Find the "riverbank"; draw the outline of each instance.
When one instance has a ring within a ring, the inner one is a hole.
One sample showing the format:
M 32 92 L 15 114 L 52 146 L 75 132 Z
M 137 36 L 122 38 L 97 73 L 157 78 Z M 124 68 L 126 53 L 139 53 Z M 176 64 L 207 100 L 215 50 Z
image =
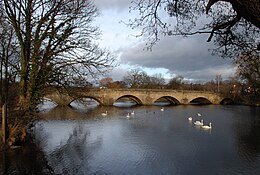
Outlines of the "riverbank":
M 26 115 L 22 116 L 20 111 L 18 110 L 12 110 L 8 111 L 8 116 L 7 120 L 8 124 L 8 134 L 9 136 L 7 142 L 6 140 L 6 144 L 3 143 L 2 122 L 2 114 L 0 123 L 1 127 L 0 134 L 0 151 L 2 151 L 10 149 L 16 149 L 22 146 L 27 144 L 27 143 L 31 142 L 30 137 L 31 139 L 30 132 L 30 128 L 34 125 L 32 124 L 35 120 L 35 119 L 34 115 L 30 113 Z
M 38 174 L 51 175 L 55 174 L 52 169 L 48 164 L 47 160 L 43 152 L 40 148 L 39 146 L 34 143 L 29 143 L 31 144 L 26 144 L 19 148 L 5 149 L 7 150 L 1 151 L 0 152 L 0 174 Z
M 256 107 L 260 107 L 260 101 L 256 101 L 242 100 L 244 101 L 240 101 L 236 104 L 238 105 L 249 106 Z

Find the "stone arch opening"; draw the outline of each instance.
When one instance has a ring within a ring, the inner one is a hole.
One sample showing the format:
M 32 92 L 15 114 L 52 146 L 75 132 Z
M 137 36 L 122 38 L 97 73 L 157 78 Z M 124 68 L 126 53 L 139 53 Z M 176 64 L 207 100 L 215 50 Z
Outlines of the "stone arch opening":
M 69 102 L 68 106 L 75 108 L 82 108 L 95 107 L 101 105 L 101 102 L 97 99 L 93 97 L 89 96 L 81 96 L 83 97 L 79 97 L 75 99 L 73 99 L 73 100 Z
M 58 103 L 54 100 L 50 98 L 46 97 L 43 97 L 41 101 L 38 105 L 37 107 L 39 111 L 43 111 L 50 110 L 56 107 L 57 105 L 58 107 Z
M 220 104 L 223 105 L 230 105 L 234 104 L 234 101 L 230 98 L 223 98 L 225 99 L 221 100 Z
M 164 106 L 169 105 L 179 105 L 180 103 L 176 98 L 169 96 L 163 96 L 159 98 L 154 101 L 153 104 L 154 105 Z
M 212 104 L 212 102 L 206 98 L 204 97 L 200 97 L 196 98 L 190 101 L 190 104 L 195 105 L 207 105 Z
M 132 95 L 125 95 L 123 96 L 122 96 L 118 98 L 117 98 L 113 104 L 115 106 L 121 107 L 128 106 L 142 105 L 143 104 L 141 100 L 138 98 Z

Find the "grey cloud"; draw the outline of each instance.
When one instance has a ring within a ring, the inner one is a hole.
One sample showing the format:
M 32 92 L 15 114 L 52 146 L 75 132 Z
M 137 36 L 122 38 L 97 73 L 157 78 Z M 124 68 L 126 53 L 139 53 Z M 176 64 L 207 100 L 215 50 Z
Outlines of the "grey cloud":
M 119 67 L 114 68 L 111 72 L 110 72 L 108 76 L 113 78 L 114 81 L 121 81 L 125 75 L 126 75 L 128 70 L 125 68 Z
M 106 45 L 112 47 L 118 44 L 125 48 L 120 48 L 120 60 L 122 65 L 124 64 L 136 67 L 155 68 L 166 68 L 170 73 L 183 76 L 189 79 L 198 79 L 209 80 L 214 78 L 216 74 L 221 74 L 224 79 L 231 75 L 233 71 L 231 63 L 231 60 L 226 60 L 212 55 L 207 49 L 215 47 L 210 43 L 206 42 L 208 35 L 198 35 L 187 38 L 177 37 L 167 37 L 161 38 L 161 41 L 154 46 L 152 52 L 143 50 L 145 46 L 144 43 L 138 44 L 133 47 L 124 46 L 128 39 L 123 39 L 119 40 L 125 32 L 120 28 L 116 27 L 118 24 L 118 20 L 115 25 L 112 20 L 102 21 L 102 24 L 109 29 L 106 34 Z M 113 0 L 109 1 L 99 0 L 94 0 L 95 3 L 99 9 L 107 15 L 110 15 L 110 12 L 116 12 L 112 14 L 117 16 L 118 17 L 123 17 L 123 15 L 131 4 L 131 0 Z M 120 67 L 111 72 L 113 79 L 120 80 L 123 74 L 127 71 Z M 113 35 L 113 32 L 118 32 L 118 35 Z M 129 41 L 132 46 L 133 41 Z M 114 18 L 115 16 L 110 16 Z
M 184 76 L 187 78 L 191 78 L 212 79 L 213 74 L 217 74 L 226 73 L 231 71 L 227 71 L 231 66 L 231 60 L 225 60 L 219 57 L 214 56 L 208 51 L 209 47 L 215 47 L 206 42 L 207 37 L 197 36 L 188 38 L 174 37 L 168 37 L 162 38 L 160 42 L 158 42 L 151 52 L 143 50 L 144 46 L 145 45 L 141 44 L 131 48 L 125 48 L 122 52 L 120 59 L 122 62 L 131 65 L 135 65 L 150 68 L 166 68 L 170 72 Z
M 100 10 L 115 9 L 118 11 L 124 10 L 128 9 L 131 4 L 131 0 L 95 0 L 94 2 L 96 5 Z
M 227 79 L 232 75 L 234 74 L 234 69 L 232 66 L 226 65 L 221 65 L 223 66 L 209 67 L 200 70 L 188 71 L 179 71 L 171 72 L 178 75 L 182 75 L 184 77 L 188 79 L 198 80 L 205 81 L 214 80 L 216 76 L 220 74 L 223 79 Z

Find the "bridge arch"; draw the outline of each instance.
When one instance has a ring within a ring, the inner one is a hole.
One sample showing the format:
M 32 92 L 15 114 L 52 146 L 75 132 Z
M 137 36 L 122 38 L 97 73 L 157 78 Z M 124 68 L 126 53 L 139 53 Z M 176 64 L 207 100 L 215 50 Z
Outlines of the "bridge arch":
M 37 110 L 42 111 L 44 111 L 52 109 L 56 107 L 57 105 L 58 107 L 58 103 L 52 99 L 50 98 L 43 97 L 40 102 L 37 106 Z
M 221 100 L 220 103 L 222 105 L 227 105 L 234 104 L 234 101 L 230 98 L 225 98 Z
M 41 100 L 41 104 L 42 103 L 48 102 L 46 103 L 50 102 L 56 105 L 58 105 L 58 103 L 59 102 L 55 101 L 56 100 L 49 97 L 44 96 Z
M 156 99 L 152 102 L 154 103 L 158 101 L 163 101 L 165 100 L 168 101 L 172 106 L 173 104 L 178 105 L 182 103 L 178 102 L 180 101 L 175 98 L 171 96 L 163 96 L 161 97 Z
M 55 93 L 56 94 L 45 95 L 43 96 L 42 101 L 45 102 L 50 102 L 57 105 L 62 106 L 67 106 L 69 103 L 70 99 L 69 99 L 65 97 L 66 98 L 61 98 L 60 96 Z
M 129 99 L 133 101 L 138 105 L 142 105 L 143 103 L 139 98 L 133 95 L 125 95 L 121 96 L 114 101 L 115 102 L 120 101 L 118 100 Z
M 212 102 L 208 99 L 204 97 L 198 97 L 193 99 L 188 103 L 191 104 L 203 104 L 207 105 L 208 104 L 212 104 Z
M 68 106 L 71 106 L 71 103 L 75 102 L 82 99 L 91 99 L 96 100 L 94 101 L 98 104 L 96 105 L 102 105 L 102 103 L 98 98 L 91 96 L 83 96 L 75 98 L 72 99 L 68 102 Z

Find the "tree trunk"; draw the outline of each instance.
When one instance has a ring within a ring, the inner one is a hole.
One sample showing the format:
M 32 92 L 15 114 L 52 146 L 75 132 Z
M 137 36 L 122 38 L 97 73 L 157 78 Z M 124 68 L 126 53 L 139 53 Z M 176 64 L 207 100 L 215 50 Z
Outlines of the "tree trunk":
M 209 0 L 206 8 L 207 12 L 211 7 L 214 4 L 220 1 L 228 2 L 232 4 L 233 9 L 237 12 L 237 14 L 245 19 L 250 22 L 257 27 L 260 28 L 260 4 L 259 0 Z
M 27 69 L 29 68 L 22 67 L 21 75 L 20 86 L 19 104 L 21 110 L 27 111 L 28 110 L 30 105 L 29 102 L 30 101 L 28 96 L 28 87 L 29 85 L 27 79 L 28 75 L 26 74 L 28 74 Z
M 259 0 L 231 0 L 231 3 L 235 11 L 241 16 L 248 21 L 249 21 L 257 27 L 260 28 L 260 4 Z
M 8 137 L 8 132 L 7 117 L 7 104 L 5 103 L 2 107 L 2 126 L 3 138 L 3 142 L 5 145 Z

